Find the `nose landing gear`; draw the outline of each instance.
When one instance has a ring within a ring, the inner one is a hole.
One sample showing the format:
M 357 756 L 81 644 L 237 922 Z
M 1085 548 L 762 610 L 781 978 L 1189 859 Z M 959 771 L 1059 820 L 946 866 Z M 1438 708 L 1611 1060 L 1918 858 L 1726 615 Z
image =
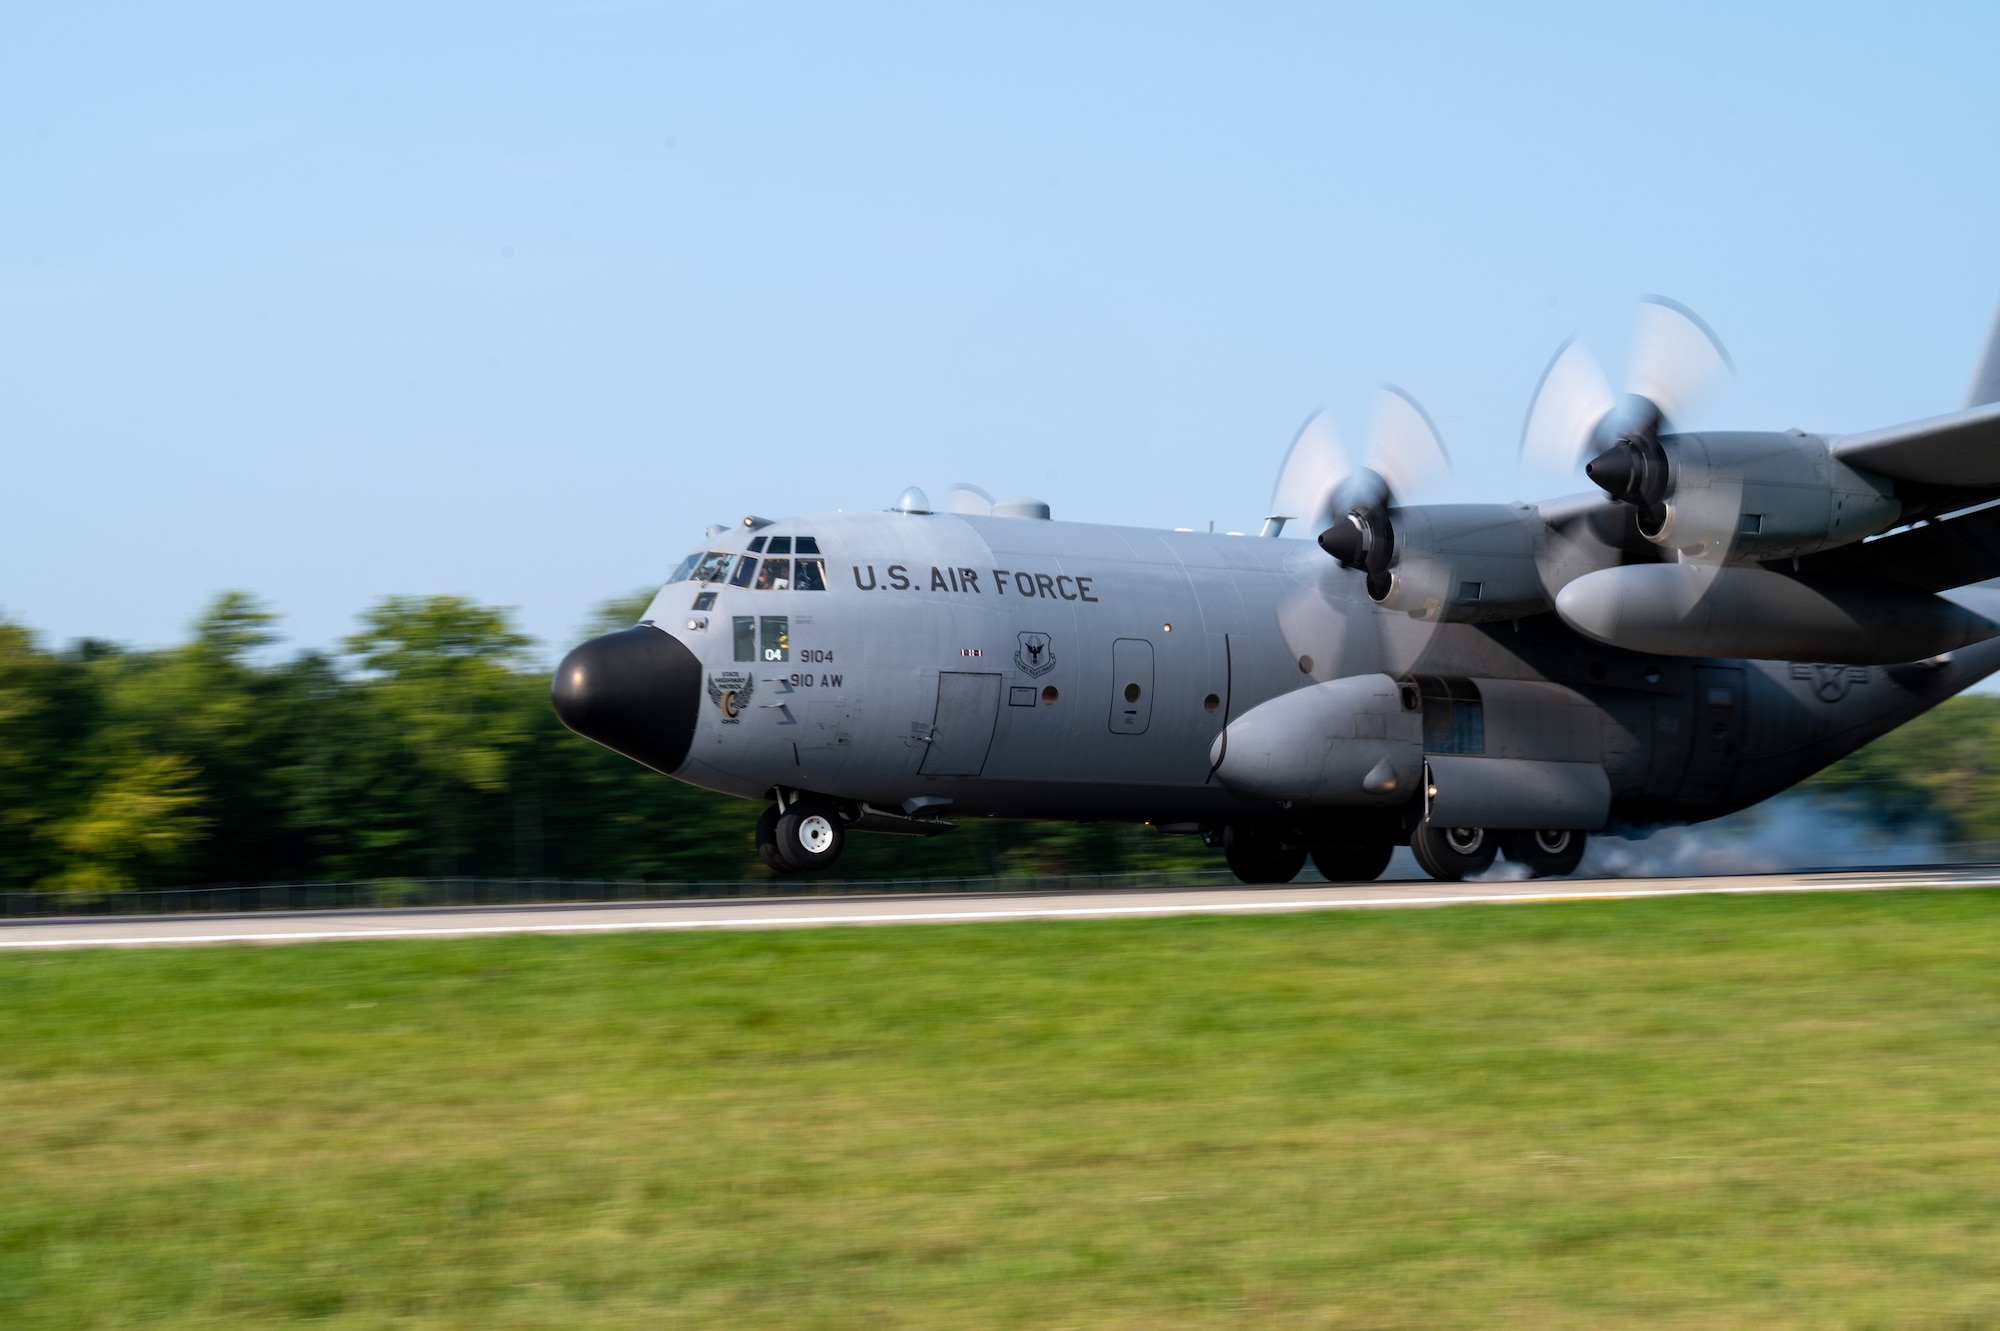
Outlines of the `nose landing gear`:
M 845 831 L 842 819 L 833 808 L 807 800 L 795 800 L 783 808 L 773 804 L 759 819 L 756 836 L 759 858 L 775 872 L 785 874 L 801 873 L 814 874 L 827 871 L 838 859 L 844 847 Z

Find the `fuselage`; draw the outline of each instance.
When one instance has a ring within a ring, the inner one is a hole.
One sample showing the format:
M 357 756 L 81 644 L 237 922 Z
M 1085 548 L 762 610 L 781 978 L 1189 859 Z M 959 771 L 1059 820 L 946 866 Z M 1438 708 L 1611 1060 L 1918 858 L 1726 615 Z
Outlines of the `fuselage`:
M 1697 821 L 1761 801 L 2000 667 L 2000 643 L 1979 644 L 1942 661 L 1885 668 L 1644 656 L 1582 639 L 1549 613 L 1489 624 L 1437 623 L 1371 603 L 1357 574 L 1338 567 L 1310 542 L 1004 517 L 869 512 L 816 514 L 727 531 L 706 544 L 691 573 L 658 592 L 641 626 L 668 637 L 680 694 L 656 705 L 692 710 L 644 752 L 578 728 L 687 782 L 751 799 L 789 790 L 905 813 L 1215 825 L 1286 816 L 1279 803 L 1233 791 L 1216 777 L 1217 741 L 1231 721 L 1292 690 L 1359 674 L 1470 681 L 1485 710 L 1482 742 L 1491 754 L 1599 762 L 1611 786 L 1613 824 Z M 1572 703 L 1560 736 L 1539 721 L 1550 695 Z

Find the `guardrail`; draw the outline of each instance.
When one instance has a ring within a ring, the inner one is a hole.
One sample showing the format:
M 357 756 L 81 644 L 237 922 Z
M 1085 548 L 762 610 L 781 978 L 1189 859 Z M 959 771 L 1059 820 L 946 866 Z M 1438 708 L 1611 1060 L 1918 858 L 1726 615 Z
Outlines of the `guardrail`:
M 393 878 L 350 881 L 244 885 L 223 884 L 91 895 L 37 892 L 0 892 L 0 918 L 206 914 L 450 906 L 655 901 L 711 898 L 973 892 L 1077 891 L 1177 886 L 1208 887 L 1236 882 L 1226 869 L 1202 871 L 852 880 L 776 879 L 658 882 L 651 881 L 470 878 Z

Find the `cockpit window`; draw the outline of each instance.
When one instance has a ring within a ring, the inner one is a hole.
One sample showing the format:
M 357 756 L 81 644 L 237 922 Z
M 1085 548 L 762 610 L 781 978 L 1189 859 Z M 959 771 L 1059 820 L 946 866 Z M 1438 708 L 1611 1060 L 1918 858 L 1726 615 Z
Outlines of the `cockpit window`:
M 789 555 L 792 551 L 792 538 L 788 536 L 773 536 L 770 540 L 768 553 L 776 555 Z
M 665 581 L 669 584 L 676 583 L 687 579 L 700 559 L 702 552 L 696 552 L 688 555 Z
M 729 585 L 740 588 L 749 586 L 756 572 L 759 561 L 754 557 L 746 555 L 740 557 L 732 574 L 729 579 Z
M 693 580 L 699 582 L 721 582 L 726 575 L 730 564 L 735 556 L 727 552 L 712 552 L 699 553 L 697 562 L 690 575 Z
M 809 536 L 801 536 L 796 538 L 796 553 L 803 555 L 817 555 L 821 553 L 817 539 Z
M 788 558 L 765 558 L 755 585 L 756 590 L 788 590 L 791 586 L 790 568 L 792 561 Z
M 749 543 L 748 550 L 753 553 L 760 553 L 764 551 L 767 538 L 766 536 L 760 535 L 753 538 Z
M 802 558 L 794 561 L 793 589 L 804 591 L 826 591 L 824 564 L 822 559 Z

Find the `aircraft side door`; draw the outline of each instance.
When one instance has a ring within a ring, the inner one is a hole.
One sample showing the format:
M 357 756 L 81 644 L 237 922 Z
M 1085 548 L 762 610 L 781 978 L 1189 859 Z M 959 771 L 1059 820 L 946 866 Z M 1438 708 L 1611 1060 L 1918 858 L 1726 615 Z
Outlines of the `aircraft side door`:
M 1152 642 L 1144 639 L 1120 638 L 1113 642 L 1112 692 L 1108 721 L 1110 732 L 1118 734 L 1142 734 L 1150 725 L 1154 687 L 1154 655 Z
M 1694 669 L 1694 692 L 1690 734 L 1688 738 L 1689 758 L 1679 795 L 1684 801 L 1719 802 L 1727 797 L 1741 758 L 1746 701 L 1743 671 L 1740 667 L 1702 667 Z
M 935 714 L 929 742 L 918 770 L 920 774 L 942 776 L 978 776 L 985 765 L 996 725 L 1002 676 L 998 673 L 939 672 Z

